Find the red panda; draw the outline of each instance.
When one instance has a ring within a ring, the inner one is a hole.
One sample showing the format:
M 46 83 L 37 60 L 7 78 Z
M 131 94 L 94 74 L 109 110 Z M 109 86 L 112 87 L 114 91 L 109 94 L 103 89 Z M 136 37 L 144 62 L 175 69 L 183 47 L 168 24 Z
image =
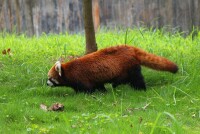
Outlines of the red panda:
M 115 87 L 120 84 L 129 84 L 134 88 L 140 90 L 146 90 L 146 86 L 143 77 L 141 73 L 141 65 L 148 67 L 152 69 L 163 71 L 167 71 L 175 74 L 178 70 L 178 66 L 174 63 L 167 59 L 147 52 L 139 48 L 134 47 L 125 45 L 121 45 L 119 46 L 111 47 L 100 50 L 86 55 L 77 59 L 75 59 L 66 63 L 61 64 L 59 61 L 49 70 L 48 74 L 48 78 L 47 85 L 52 86 L 66 86 L 71 87 L 77 92 L 86 92 L 91 93 L 95 91 L 95 89 L 106 92 L 104 85 L 106 83 L 112 83 L 113 87 Z

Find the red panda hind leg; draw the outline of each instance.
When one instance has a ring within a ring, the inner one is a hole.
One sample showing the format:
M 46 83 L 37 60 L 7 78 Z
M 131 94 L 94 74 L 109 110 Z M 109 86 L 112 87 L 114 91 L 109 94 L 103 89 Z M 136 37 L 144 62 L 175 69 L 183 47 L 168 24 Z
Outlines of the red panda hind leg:
M 130 86 L 137 90 L 146 90 L 146 87 L 145 82 L 143 76 L 141 72 L 141 67 L 139 66 L 134 66 L 133 68 L 129 70 L 127 74 L 129 74 L 125 77 L 121 77 L 117 79 L 113 82 L 112 83 L 112 87 L 115 88 L 119 85 L 122 84 L 130 84 Z
M 132 71 L 131 69 L 130 76 L 130 84 L 134 89 L 139 90 L 145 90 L 146 92 L 146 87 L 145 83 L 144 78 L 141 72 L 141 68 L 142 67 L 139 66 L 135 67 Z

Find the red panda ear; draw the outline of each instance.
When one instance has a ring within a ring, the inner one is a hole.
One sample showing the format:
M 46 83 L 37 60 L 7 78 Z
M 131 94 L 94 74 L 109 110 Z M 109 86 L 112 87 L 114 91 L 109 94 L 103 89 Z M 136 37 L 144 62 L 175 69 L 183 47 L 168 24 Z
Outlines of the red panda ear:
M 61 75 L 61 62 L 59 61 L 58 60 L 55 64 L 55 69 L 59 74 L 60 77 Z

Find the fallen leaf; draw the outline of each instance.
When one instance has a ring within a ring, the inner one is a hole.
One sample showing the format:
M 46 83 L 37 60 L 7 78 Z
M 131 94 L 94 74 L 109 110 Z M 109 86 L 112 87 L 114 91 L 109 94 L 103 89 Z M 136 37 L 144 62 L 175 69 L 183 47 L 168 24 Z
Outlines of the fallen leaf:
M 8 55 L 10 53 L 11 49 L 9 47 L 7 50 Z
M 40 109 L 41 109 L 45 111 L 47 111 L 47 106 L 43 104 L 40 104 Z
M 63 105 L 60 103 L 55 103 L 49 108 L 47 109 L 50 111 L 63 111 L 64 109 L 64 105 Z
M 45 111 L 63 111 L 64 109 L 64 105 L 60 103 L 56 103 L 52 104 L 49 108 L 44 104 L 40 104 L 40 109 L 44 110 Z
M 11 53 L 11 49 L 9 47 L 7 50 L 8 55 L 10 56 L 14 55 Z
M 10 56 L 14 55 L 11 53 L 11 49 L 9 48 L 6 50 L 5 48 L 2 52 L 3 56 L 4 55 L 8 54 Z
M 2 53 L 4 55 L 6 55 L 7 51 L 6 53 L 6 50 L 3 50 Z

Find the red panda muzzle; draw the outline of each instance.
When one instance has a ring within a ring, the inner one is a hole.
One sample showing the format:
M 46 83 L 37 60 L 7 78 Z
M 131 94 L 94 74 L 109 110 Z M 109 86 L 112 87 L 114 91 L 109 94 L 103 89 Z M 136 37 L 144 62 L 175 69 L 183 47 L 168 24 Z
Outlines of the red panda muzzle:
M 48 79 L 47 84 L 49 86 L 53 87 L 57 85 L 55 82 L 50 79 Z

